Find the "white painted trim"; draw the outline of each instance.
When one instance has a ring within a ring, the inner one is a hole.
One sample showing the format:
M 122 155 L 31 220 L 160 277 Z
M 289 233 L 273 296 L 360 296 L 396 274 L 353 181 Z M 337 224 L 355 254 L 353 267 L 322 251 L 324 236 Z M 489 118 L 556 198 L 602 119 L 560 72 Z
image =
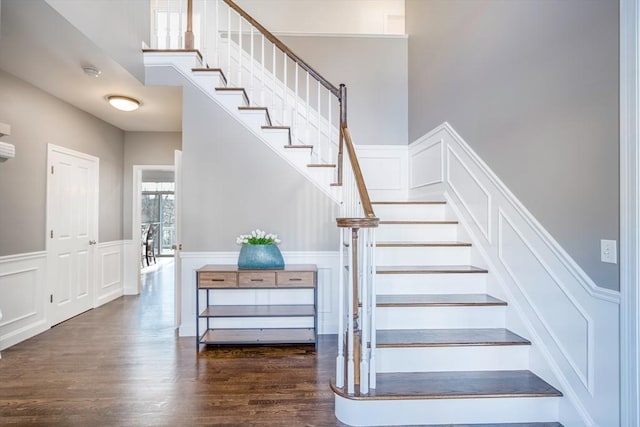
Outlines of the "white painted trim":
M 274 32 L 273 34 L 279 37 L 319 37 L 342 38 L 362 38 L 385 39 L 408 39 L 410 35 L 406 34 L 391 34 L 369 33 L 311 33 L 289 32 Z
M 0 264 L 5 263 L 16 261 L 21 261 L 34 259 L 38 259 L 44 257 L 46 257 L 47 253 L 46 251 L 40 251 L 36 252 L 33 252 L 20 254 L 16 254 L 4 256 L 0 256 Z
M 391 145 L 356 145 L 355 147 L 360 164 L 363 171 L 363 176 L 371 197 L 385 200 L 394 199 L 406 199 L 408 188 L 408 159 L 407 146 Z M 381 167 L 368 168 L 366 163 L 375 161 L 377 164 L 384 162 L 384 176 L 382 180 L 379 172 Z M 389 182 L 394 184 L 385 184 Z
M 637 117 L 640 112 L 640 5 L 638 0 L 621 0 L 620 6 L 620 199 L 620 288 L 622 296 L 621 319 L 621 427 L 634 427 L 640 425 L 640 243 L 640 198 L 638 194 L 640 190 L 640 124 Z
M 123 285 L 123 253 L 124 241 L 119 240 L 97 244 L 96 281 L 94 309 L 118 298 L 123 295 L 124 288 Z M 106 257 L 117 260 L 117 265 L 107 265 Z M 113 273 L 113 269 L 117 269 L 117 275 L 107 280 L 105 278 Z
M 123 295 L 138 295 L 138 282 L 140 274 L 140 262 L 139 257 L 140 245 L 137 240 L 125 240 L 123 243 L 122 257 L 123 273 Z
M 491 185 L 495 186 L 501 195 L 506 198 L 513 207 L 544 242 L 548 247 L 574 276 L 590 295 L 603 300 L 620 304 L 620 294 L 621 293 L 597 286 L 593 281 L 577 264 L 514 195 L 486 164 L 457 133 L 447 122 L 445 122 L 421 138 L 410 144 L 409 149 L 415 144 L 422 142 L 432 137 L 442 131 L 458 143 L 455 145 L 462 150 L 487 177 Z
M 143 171 L 154 171 L 175 172 L 175 165 L 133 165 L 132 178 L 132 223 L 131 235 L 134 242 L 139 241 L 141 226 L 141 201 L 142 175 Z M 141 279 L 140 272 L 142 268 L 141 261 L 142 249 L 139 243 L 136 248 L 136 263 L 138 272 L 135 286 L 127 286 L 126 295 L 136 295 L 140 293 L 141 287 Z
M 445 162 L 444 158 L 443 141 L 439 140 L 440 141 L 435 141 L 429 144 L 423 144 L 412 147 L 412 149 L 407 148 L 409 159 L 408 163 L 409 175 L 409 179 L 408 189 L 415 189 L 443 182 L 444 180 L 444 166 Z M 414 168 L 412 160 L 420 154 L 438 145 L 440 149 L 440 171 L 439 178 L 432 181 L 421 183 L 413 183 L 413 170 Z

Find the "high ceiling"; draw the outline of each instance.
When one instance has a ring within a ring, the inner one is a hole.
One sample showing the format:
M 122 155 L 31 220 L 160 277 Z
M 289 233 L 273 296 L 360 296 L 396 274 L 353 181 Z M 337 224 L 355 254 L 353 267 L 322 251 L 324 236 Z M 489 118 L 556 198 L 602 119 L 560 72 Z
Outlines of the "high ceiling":
M 182 93 L 179 87 L 147 87 L 107 55 L 45 2 L 30 0 L 3 0 L 1 4 L 0 47 L 0 69 L 5 71 L 125 131 L 181 131 Z M 141 108 L 134 112 L 121 112 L 111 107 L 104 97 L 114 94 L 126 95 L 143 101 Z M 81 67 L 91 65 L 102 71 L 98 78 L 87 76 Z

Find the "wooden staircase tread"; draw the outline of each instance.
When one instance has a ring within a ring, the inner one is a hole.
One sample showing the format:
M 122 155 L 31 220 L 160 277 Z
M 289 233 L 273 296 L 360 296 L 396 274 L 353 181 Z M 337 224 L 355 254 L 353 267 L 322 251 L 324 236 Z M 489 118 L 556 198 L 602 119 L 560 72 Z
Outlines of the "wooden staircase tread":
M 378 330 L 376 334 L 377 343 L 376 344 L 378 348 L 432 347 L 471 346 L 494 346 L 517 345 L 531 345 L 530 341 L 506 329 L 500 328 L 480 328 L 478 329 L 418 329 L 388 330 Z
M 290 130 L 290 128 L 289 126 L 271 125 L 265 125 L 261 127 L 263 128 L 261 129 L 277 129 L 286 130 Z
M 373 204 L 384 205 L 443 205 L 447 203 L 446 201 L 375 201 L 371 203 Z
M 200 67 L 198 68 L 192 68 L 192 72 L 197 73 L 216 72 L 220 74 L 223 80 L 225 85 L 229 83 L 224 72 L 221 68 L 208 68 Z
M 486 294 L 409 294 L 405 295 L 378 295 L 376 298 L 376 307 L 400 307 L 441 306 L 506 306 L 506 302 Z
M 215 89 L 216 91 L 227 92 L 239 91 L 242 93 L 243 99 L 247 105 L 247 107 L 250 103 L 248 96 L 246 92 L 245 88 L 239 87 L 216 87 Z
M 293 148 L 306 149 L 313 149 L 313 145 L 294 144 L 290 145 L 285 145 L 284 148 L 289 149 Z
M 307 167 L 318 168 L 334 168 L 337 166 L 334 164 L 307 164 Z
M 344 389 L 336 387 L 332 380 L 331 386 L 333 391 L 343 397 L 358 400 L 406 400 L 439 399 L 483 398 L 550 397 L 562 397 L 561 392 L 528 370 L 518 370 L 516 371 L 485 371 L 382 373 L 377 374 L 377 389 L 372 389 L 366 394 L 362 394 L 357 391 L 353 394 L 347 394 Z
M 473 245 L 467 242 L 449 241 L 430 241 L 432 242 L 425 241 L 421 242 L 405 241 L 385 241 L 381 242 L 376 242 L 376 247 L 469 247 Z
M 455 220 L 436 220 L 432 221 L 428 220 L 382 220 L 378 223 L 381 225 L 439 225 L 454 224 L 458 224 L 459 222 Z
M 442 274 L 440 273 L 449 274 L 462 273 L 464 274 L 487 273 L 489 270 L 469 265 L 447 265 L 443 266 L 377 266 L 376 271 L 377 274 Z
M 310 343 L 315 343 L 315 333 L 314 328 L 259 328 L 254 329 L 208 329 L 202 336 L 200 340 L 200 344 L 292 344 L 297 343 L 301 344 Z

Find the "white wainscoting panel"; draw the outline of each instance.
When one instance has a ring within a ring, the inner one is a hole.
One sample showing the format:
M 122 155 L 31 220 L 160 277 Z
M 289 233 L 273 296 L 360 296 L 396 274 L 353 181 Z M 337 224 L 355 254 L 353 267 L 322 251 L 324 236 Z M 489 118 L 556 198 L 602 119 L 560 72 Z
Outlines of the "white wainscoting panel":
M 46 251 L 25 254 L 0 257 L 0 308 L 4 316 L 0 321 L 0 350 L 4 349 L 38 334 L 47 329 L 48 325 L 46 317 L 46 291 L 45 287 L 46 269 Z
M 97 248 L 96 289 L 96 301 L 94 306 L 98 307 L 107 303 L 123 295 L 123 270 L 122 266 L 123 260 L 123 241 L 114 241 L 112 242 L 100 243 Z
M 445 182 L 418 187 L 410 186 L 409 198 L 417 198 L 429 191 L 441 191 L 453 212 L 461 223 L 474 247 L 475 260 L 489 269 L 487 288 L 490 293 L 507 301 L 507 327 L 531 340 L 530 369 L 561 390 L 565 396 L 560 400 L 560 422 L 567 427 L 602 426 L 619 425 L 620 383 L 620 353 L 619 326 L 620 294 L 597 286 L 571 258 L 447 122 L 408 146 L 411 168 L 437 167 L 433 158 L 423 157 L 424 164 L 411 155 L 421 148 L 441 144 L 445 155 L 442 167 Z
M 133 240 L 125 240 L 123 243 L 122 257 L 123 273 L 123 295 L 135 295 L 139 294 L 139 290 L 140 270 L 141 266 L 140 259 L 140 245 L 139 241 Z
M 409 189 L 413 190 L 434 184 L 441 183 L 444 179 L 443 175 L 444 169 L 443 140 L 430 141 L 427 143 L 416 143 L 409 147 Z
M 339 256 L 338 252 L 282 252 L 286 264 L 316 264 L 318 268 L 318 334 L 337 334 L 337 324 L 338 316 L 337 307 Z M 181 291 L 182 299 L 181 314 L 182 322 L 179 328 L 179 336 L 195 336 L 196 306 L 195 296 L 196 290 L 196 270 L 208 264 L 227 264 L 236 265 L 239 252 L 181 252 L 182 268 L 182 287 Z M 249 298 L 260 298 L 259 291 L 246 290 Z M 252 296 L 252 292 L 257 294 Z
M 356 145 L 356 149 L 365 182 L 370 195 L 373 200 L 401 200 L 406 199 L 408 188 L 408 169 L 407 146 L 389 145 Z

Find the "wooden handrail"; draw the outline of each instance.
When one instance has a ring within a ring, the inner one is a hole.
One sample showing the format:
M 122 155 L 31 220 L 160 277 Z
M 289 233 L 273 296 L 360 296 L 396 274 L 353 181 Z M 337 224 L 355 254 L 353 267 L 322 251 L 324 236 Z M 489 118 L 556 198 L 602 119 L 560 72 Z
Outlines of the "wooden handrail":
M 372 206 L 359 163 L 348 127 L 345 125 L 341 127 L 341 131 L 344 137 L 344 143 L 350 159 L 356 183 L 366 218 L 375 218 L 375 214 L 373 210 Z
M 224 2 L 252 25 L 271 42 L 290 58 L 310 74 L 335 96 L 340 99 L 340 90 L 305 62 L 280 40 L 270 32 L 246 12 L 231 0 L 224 0 Z

